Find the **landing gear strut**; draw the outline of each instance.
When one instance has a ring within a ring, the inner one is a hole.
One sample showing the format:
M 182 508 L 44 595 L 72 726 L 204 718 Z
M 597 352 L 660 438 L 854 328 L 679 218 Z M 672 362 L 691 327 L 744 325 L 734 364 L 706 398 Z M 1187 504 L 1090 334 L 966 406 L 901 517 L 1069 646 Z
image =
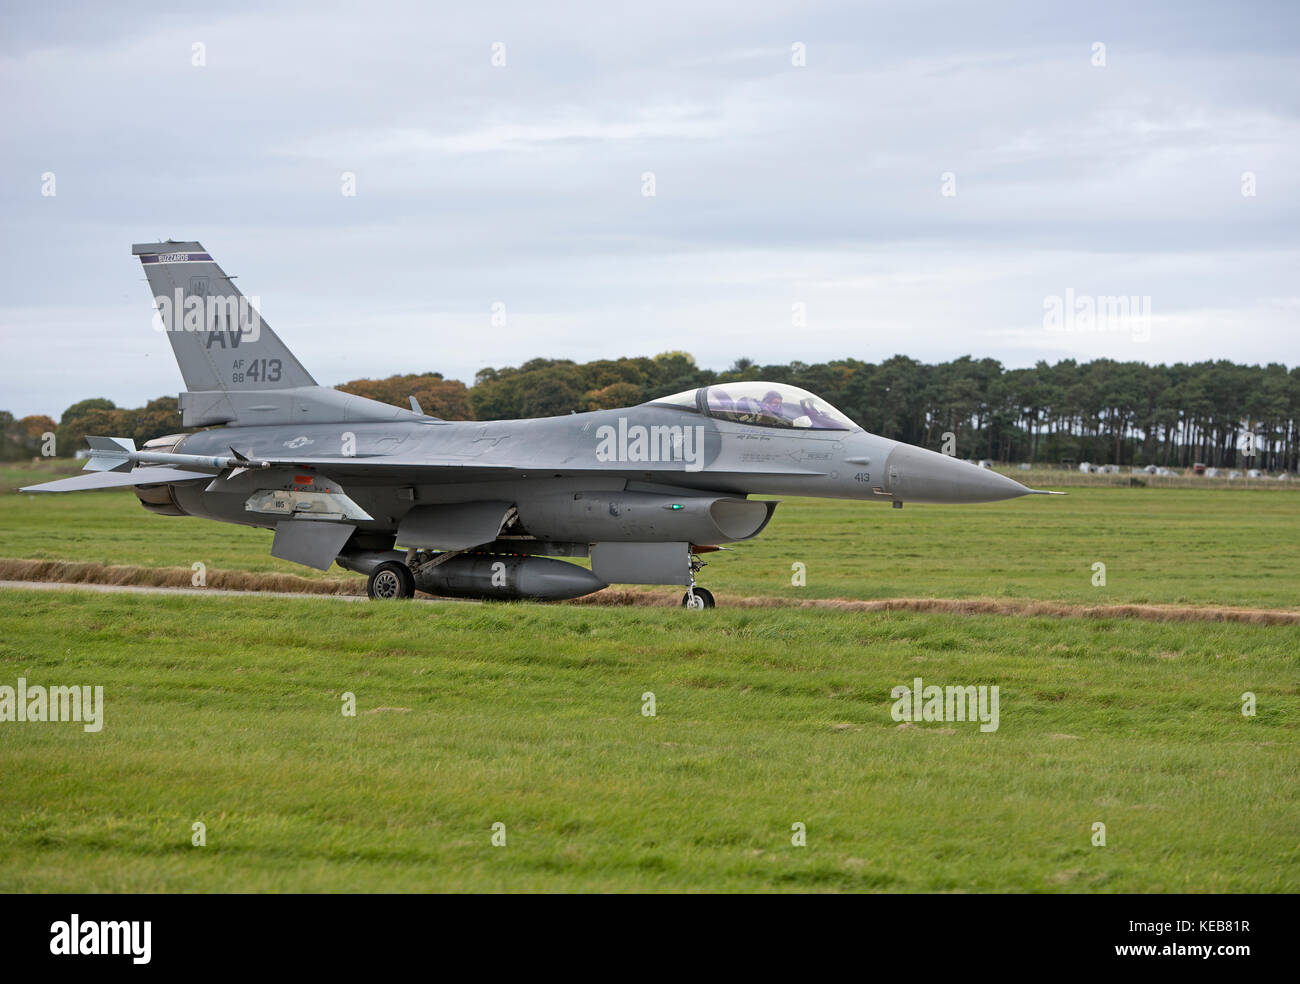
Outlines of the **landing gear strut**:
M 387 561 L 376 566 L 370 574 L 367 583 L 367 594 L 373 600 L 386 600 L 409 599 L 413 597 L 415 589 L 414 577 L 409 567 L 404 563 L 396 561 Z
M 682 599 L 681 606 L 690 609 L 706 609 L 715 607 L 715 598 L 709 590 L 695 586 L 695 575 L 707 564 L 702 561 L 693 553 L 690 560 L 690 580 L 688 589 Z

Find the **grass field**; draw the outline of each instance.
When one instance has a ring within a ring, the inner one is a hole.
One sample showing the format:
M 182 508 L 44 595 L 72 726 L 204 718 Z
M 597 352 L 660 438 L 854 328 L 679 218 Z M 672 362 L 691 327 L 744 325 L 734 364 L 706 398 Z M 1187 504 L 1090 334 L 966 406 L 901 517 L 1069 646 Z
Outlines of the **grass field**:
M 1212 604 L 1272 608 L 1300 607 L 1300 490 L 1108 488 L 1072 488 L 1068 497 L 1034 497 L 977 506 L 912 506 L 896 511 L 881 504 L 801 499 L 784 500 L 761 537 L 707 557 L 709 563 L 699 580 L 724 602 L 728 594 L 785 598 L 1028 598 L 1074 602 Z M 200 561 L 210 570 L 260 571 L 355 579 L 337 568 L 325 575 L 270 557 L 270 532 L 183 518 L 160 517 L 147 513 L 129 491 L 51 495 L 0 494 L 0 556 L 188 569 Z M 29 483 L 45 477 L 13 469 L 0 472 L 0 483 Z M 1106 585 L 1094 585 L 1094 563 L 1105 563 Z M 792 584 L 795 563 L 805 566 L 806 586 Z
M 1300 891 L 1300 627 L 1219 623 L 882 613 L 776 608 L 716 610 L 455 604 L 372 605 L 321 598 L 120 595 L 0 589 L 0 684 L 103 685 L 105 727 L 92 735 L 77 724 L 0 722 L 0 890 L 11 891 L 908 891 L 1155 892 Z M 701 581 L 720 595 L 782 598 L 977 597 L 1300 608 L 1300 495 L 1282 490 L 1093 487 L 992 506 L 891 508 L 790 499 L 761 538 L 711 559 Z M 0 494 L 0 556 L 316 575 L 269 557 L 265 532 L 147 514 L 128 492 L 52 497 Z M 1000 687 L 999 729 L 985 734 L 972 722 L 900 723 L 891 718 L 890 689 L 922 676 L 926 684 Z M 207 824 L 207 847 L 191 846 L 193 822 Z M 791 586 L 792 563 L 807 565 L 807 587 Z M 0 482 L 32 482 L 31 472 L 0 470 Z M 807 846 L 791 845 L 793 823 L 806 824 Z M 341 714 L 343 693 L 356 694 L 356 717 Z M 1256 694 L 1257 716 L 1241 714 L 1244 693 Z M 495 822 L 506 824 L 506 846 L 490 843 Z M 1096 561 L 1106 564 L 1107 586 L 1092 586 Z M 1091 844 L 1096 822 L 1106 824 L 1106 846 Z M 654 693 L 656 716 L 642 715 L 645 693 Z
M 1295 629 L 1237 626 L 781 611 L 685 613 L 676 610 L 509 606 L 350 604 L 333 600 L 102 596 L 75 592 L 0 592 L 0 681 L 105 686 L 104 730 L 90 735 L 76 724 L 0 724 L 0 891 L 478 890 L 1297 891 L 1300 887 L 1296 741 L 1300 710 Z M 1000 728 L 985 735 L 972 723 L 900 725 L 890 717 L 889 689 L 921 675 L 928 683 L 1000 686 Z M 190 846 L 193 822 L 207 824 L 207 847 Z M 1243 691 L 1258 695 L 1257 717 L 1240 711 Z M 791 845 L 793 823 L 806 824 L 807 847 Z M 342 693 L 356 694 L 357 716 L 342 716 Z M 1092 847 L 1093 823 L 1106 823 L 1106 846 Z M 506 824 L 506 846 L 490 844 L 495 822 Z M 655 694 L 656 716 L 642 715 L 644 693 Z

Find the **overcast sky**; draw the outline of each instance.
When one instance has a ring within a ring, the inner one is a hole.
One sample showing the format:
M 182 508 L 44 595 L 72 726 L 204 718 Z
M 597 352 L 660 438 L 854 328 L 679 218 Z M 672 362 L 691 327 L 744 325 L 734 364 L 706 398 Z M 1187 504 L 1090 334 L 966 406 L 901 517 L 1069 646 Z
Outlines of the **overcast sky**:
M 686 349 L 704 366 L 908 355 L 925 361 L 993 356 L 1011 368 L 1064 357 L 1300 363 L 1300 55 L 1300 4 L 1288 3 L 767 3 L 223 3 L 10 4 L 0 14 L 0 172 L 5 234 L 0 249 L 0 410 L 57 415 L 75 400 L 99 395 L 129 407 L 182 388 L 168 345 L 150 326 L 150 293 L 129 245 L 164 238 L 201 240 L 321 383 L 431 369 L 471 383 L 476 371 L 540 356 L 580 360 Z M 1044 309 L 1069 289 L 1081 297 L 1150 297 L 1150 319 L 1050 330 Z M 344 172 L 355 174 L 355 196 L 344 195 Z

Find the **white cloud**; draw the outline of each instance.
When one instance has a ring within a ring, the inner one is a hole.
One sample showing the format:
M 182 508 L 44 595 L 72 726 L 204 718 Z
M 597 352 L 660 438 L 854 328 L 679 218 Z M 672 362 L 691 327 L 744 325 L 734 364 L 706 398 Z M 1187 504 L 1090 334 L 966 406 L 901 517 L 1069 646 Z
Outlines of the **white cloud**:
M 687 349 L 715 368 L 734 360 L 991 356 L 1016 366 L 1061 356 L 1299 362 L 1300 132 L 1293 92 L 1300 61 L 1288 37 L 1300 14 L 1283 4 L 1246 19 L 1228 7 L 1099 2 L 1083 12 L 1032 5 L 759 3 L 734 8 L 670 1 L 611 13 L 580 4 L 431 8 L 416 4 L 224 5 L 193 14 L 139 3 L 133 17 L 85 2 L 57 18 L 39 7 L 0 12 L 0 86 L 5 92 L 0 172 L 8 235 L 0 243 L 0 330 L 21 359 L 0 364 L 0 409 L 53 413 L 90 394 L 134 404 L 180 386 L 166 346 L 147 327 L 147 292 L 128 245 L 160 236 L 201 239 L 264 305 L 264 314 L 322 381 L 427 368 L 468 379 L 476 369 L 541 356 L 583 358 Z M 1065 290 L 1152 296 L 1153 337 L 1139 349 L 1116 338 L 1044 336 L 1041 298 Z M 498 299 L 510 309 L 509 330 L 493 336 L 478 329 Z M 809 329 L 790 330 L 790 304 L 808 304 Z M 1090 67 L 1090 43 L 1107 40 L 1108 67 Z M 39 175 L 56 171 L 59 197 L 40 197 Z M 358 196 L 339 194 L 343 170 L 357 173 Z M 641 197 L 640 175 L 655 171 L 658 196 Z M 208 66 L 190 66 L 193 41 L 207 44 Z M 507 67 L 490 65 L 492 42 L 507 43 Z M 792 42 L 807 44 L 807 67 L 790 65 Z M 1256 174 L 1258 196 L 1241 196 L 1241 172 Z M 958 196 L 940 195 L 940 175 L 955 172 Z

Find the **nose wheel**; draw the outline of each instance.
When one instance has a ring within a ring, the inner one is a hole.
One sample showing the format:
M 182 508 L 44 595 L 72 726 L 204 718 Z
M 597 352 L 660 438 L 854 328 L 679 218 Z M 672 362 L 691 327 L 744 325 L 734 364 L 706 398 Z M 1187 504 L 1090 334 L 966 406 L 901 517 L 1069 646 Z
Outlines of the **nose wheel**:
M 715 598 L 709 590 L 695 586 L 695 575 L 707 564 L 692 554 L 689 567 L 690 576 L 689 587 L 682 600 L 681 606 L 690 609 L 706 609 L 715 608 Z
M 367 583 L 367 594 L 371 599 L 379 601 L 409 599 L 413 597 L 415 589 L 414 577 L 410 569 L 405 563 L 390 561 L 377 565 L 369 576 Z
M 683 597 L 681 606 L 690 609 L 706 609 L 715 607 L 715 599 L 711 592 L 706 589 L 692 586 Z

